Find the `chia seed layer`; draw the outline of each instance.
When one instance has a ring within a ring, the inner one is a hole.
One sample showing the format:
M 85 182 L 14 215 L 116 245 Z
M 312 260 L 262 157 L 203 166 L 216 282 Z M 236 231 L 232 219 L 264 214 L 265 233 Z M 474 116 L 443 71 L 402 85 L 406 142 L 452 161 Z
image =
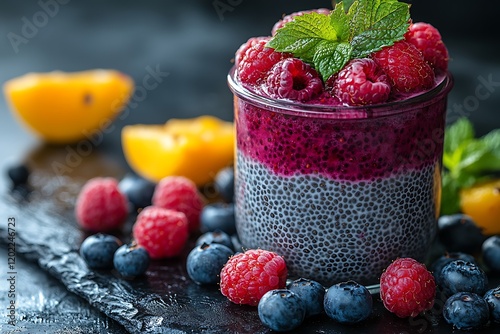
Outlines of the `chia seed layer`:
M 261 248 L 273 251 L 284 256 L 291 276 L 312 278 L 328 286 L 337 282 L 352 279 L 364 284 L 375 284 L 383 270 L 397 257 L 412 257 L 422 261 L 436 233 L 436 187 L 439 183 L 440 167 L 436 164 L 384 178 L 377 177 L 370 181 L 357 181 L 335 180 L 324 176 L 299 174 L 288 177 L 279 176 L 272 172 L 264 165 L 239 153 L 237 159 L 238 170 L 236 181 L 236 216 L 238 233 L 244 246 L 250 248 Z

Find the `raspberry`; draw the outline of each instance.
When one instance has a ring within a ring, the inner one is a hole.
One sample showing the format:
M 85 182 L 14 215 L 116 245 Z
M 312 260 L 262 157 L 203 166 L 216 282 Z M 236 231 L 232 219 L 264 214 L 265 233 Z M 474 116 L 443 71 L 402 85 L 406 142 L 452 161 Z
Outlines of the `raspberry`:
M 405 40 L 413 45 L 422 52 L 425 60 L 435 69 L 446 71 L 448 67 L 449 54 L 438 30 L 428 23 L 421 22 L 410 25 L 409 30 L 405 35 Z
M 322 81 L 317 72 L 312 67 L 301 60 L 296 58 L 287 58 L 275 64 L 269 72 L 266 83 L 263 88 L 270 97 L 277 98 L 295 100 L 304 102 L 312 99 L 323 91 L 323 86 Z
M 380 295 L 384 305 L 387 309 L 402 318 L 409 317 L 414 317 L 423 311 L 428 310 L 433 306 L 435 297 L 436 289 L 434 278 L 424 265 L 411 258 L 399 258 L 386 268 L 380 279 Z
M 149 206 L 142 210 L 138 216 L 133 228 L 133 235 L 136 242 L 147 250 L 151 258 L 156 259 L 172 257 L 180 254 L 189 236 L 188 223 L 186 216 L 182 212 L 156 207 Z
M 295 17 L 304 15 L 305 14 L 314 12 L 319 14 L 328 15 L 330 14 L 331 10 L 326 8 L 317 8 L 319 9 L 308 10 L 296 12 L 293 13 L 285 16 L 280 20 L 276 22 L 272 29 L 272 36 L 274 36 L 275 35 L 277 30 L 281 28 L 287 23 L 293 21 Z
M 355 59 L 350 62 L 337 74 L 332 76 L 327 80 L 326 85 L 332 87 L 331 94 L 338 97 L 340 101 L 348 105 L 360 105 L 375 104 L 385 102 L 389 97 L 391 89 L 387 76 L 377 65 L 372 59 L 363 58 L 365 59 Z
M 117 179 L 111 178 L 104 178 L 98 177 L 90 180 L 84 185 L 77 198 L 75 209 L 76 218 L 81 227 L 94 232 L 104 232 L 119 228 L 123 225 L 128 213 L 128 203 L 126 197 L 119 191 Z
M 259 249 L 252 249 L 231 257 L 223 268 L 220 275 L 220 287 L 222 294 L 235 304 L 246 304 L 254 306 L 258 305 L 259 301 L 264 294 L 271 290 L 284 288 L 286 284 L 287 268 L 284 259 L 280 256 L 273 252 Z
M 204 203 L 204 201 L 195 184 L 190 180 L 184 177 L 176 176 L 170 176 L 162 179 L 158 184 L 153 195 L 152 202 L 154 206 L 160 207 L 177 211 L 184 213 L 188 219 L 190 231 L 196 231 L 199 226 L 200 216 Z
M 278 52 L 271 48 L 266 47 L 267 39 L 262 39 L 262 40 L 251 42 L 252 45 L 246 50 L 238 64 L 237 68 L 241 82 L 248 84 L 257 84 L 266 77 L 268 71 L 277 63 L 281 60 L 292 56 L 291 54 Z
M 432 88 L 434 84 L 434 72 L 428 63 L 426 63 L 421 52 L 413 45 L 404 41 L 400 41 L 389 47 L 385 47 L 371 56 L 387 75 L 395 93 L 417 93 Z
M 257 44 L 261 41 L 265 41 L 267 43 L 270 39 L 270 37 L 266 37 L 262 36 L 260 37 L 253 37 L 239 47 L 235 54 L 235 65 L 238 66 L 244 56 L 246 51 Z

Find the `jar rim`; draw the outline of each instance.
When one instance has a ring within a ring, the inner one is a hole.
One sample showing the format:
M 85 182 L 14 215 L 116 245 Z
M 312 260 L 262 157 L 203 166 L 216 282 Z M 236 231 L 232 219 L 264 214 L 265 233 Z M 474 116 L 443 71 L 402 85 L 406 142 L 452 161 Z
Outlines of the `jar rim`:
M 397 100 L 375 105 L 357 106 L 349 106 L 341 105 L 337 106 L 314 104 L 299 103 L 295 101 L 287 100 L 281 100 L 260 95 L 243 86 L 236 76 L 236 66 L 232 66 L 227 76 L 228 85 L 233 94 L 237 97 L 257 106 L 273 111 L 301 117 L 328 118 L 343 120 L 374 118 L 398 114 L 410 110 L 417 108 L 423 108 L 447 97 L 454 84 L 453 77 L 449 71 L 444 72 L 440 81 L 434 88 L 404 100 Z

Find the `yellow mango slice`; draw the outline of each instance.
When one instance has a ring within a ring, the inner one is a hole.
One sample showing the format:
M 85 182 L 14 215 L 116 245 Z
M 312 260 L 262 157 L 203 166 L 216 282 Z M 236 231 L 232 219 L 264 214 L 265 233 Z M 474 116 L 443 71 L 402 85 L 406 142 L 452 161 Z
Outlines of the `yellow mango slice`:
M 235 134 L 233 123 L 224 121 L 212 116 L 201 116 L 196 118 L 186 119 L 171 119 L 163 125 L 141 125 L 143 124 L 125 126 L 122 130 L 122 145 L 125 157 L 131 168 L 140 175 L 155 182 L 165 177 L 174 175 L 187 177 L 199 186 L 209 183 L 220 169 L 233 163 Z
M 57 71 L 45 73 L 30 73 L 7 81 L 4 85 L 4 93 L 11 110 L 24 125 L 44 141 L 59 144 L 73 143 L 90 136 L 94 132 L 109 125 L 124 107 L 130 98 L 134 88 L 134 82 L 130 77 L 118 71 L 98 69 L 71 73 Z
M 483 233 L 486 235 L 500 234 L 500 179 L 476 185 L 476 186 L 470 188 L 464 189 L 460 192 L 460 203 L 462 212 L 470 216 L 479 227 L 483 228 Z

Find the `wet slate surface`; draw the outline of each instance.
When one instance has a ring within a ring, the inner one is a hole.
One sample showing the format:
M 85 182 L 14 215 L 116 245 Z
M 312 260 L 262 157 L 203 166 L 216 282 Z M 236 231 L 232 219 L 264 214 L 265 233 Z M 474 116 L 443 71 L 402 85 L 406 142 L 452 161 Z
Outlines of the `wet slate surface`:
M 198 287 L 186 278 L 183 257 L 175 261 L 153 263 L 147 275 L 137 281 L 124 281 L 111 272 L 92 273 L 87 270 L 76 252 L 85 235 L 76 226 L 72 213 L 73 198 L 85 180 L 98 175 L 122 176 L 127 172 L 120 146 L 120 129 L 126 124 L 163 122 L 171 117 L 189 117 L 208 113 L 231 120 L 233 100 L 224 80 L 234 51 L 248 37 L 266 34 L 280 14 L 307 8 L 329 6 L 330 2 L 314 1 L 289 1 L 270 7 L 268 1 L 232 1 L 237 5 L 220 19 L 211 1 L 170 2 L 94 1 L 73 2 L 61 7 L 57 16 L 16 53 L 6 37 L 0 53 L 1 82 L 30 71 L 48 71 L 56 69 L 70 71 L 99 67 L 114 67 L 132 75 L 139 84 L 144 77 L 146 67 L 159 65 L 171 74 L 159 90 L 148 92 L 147 98 L 125 119 L 119 119 L 91 155 L 80 161 L 71 160 L 69 149 L 42 146 L 17 123 L 0 96 L 0 252 L 0 333 L 137 333 L 141 332 L 188 333 L 268 333 L 258 320 L 255 309 L 232 305 L 215 288 Z M 450 68 L 455 77 L 455 87 L 450 96 L 449 122 L 460 116 L 471 117 L 480 135 L 500 126 L 498 78 L 499 68 L 497 45 L 492 42 L 494 20 L 484 18 L 495 15 L 495 11 L 484 11 L 486 0 L 472 6 L 461 6 L 450 0 L 439 1 L 421 0 L 413 7 L 414 19 L 435 23 L 441 30 L 453 57 Z M 356 326 L 339 326 L 323 317 L 308 320 L 296 333 L 453 333 L 452 328 L 444 323 L 439 315 L 439 301 L 436 311 L 412 321 L 396 318 L 384 310 L 378 301 L 371 320 Z M 6 324 L 7 287 L 6 280 L 6 222 L 8 217 L 16 217 L 18 322 L 16 328 Z M 30 183 L 34 189 L 27 202 L 5 189 L 4 167 L 8 158 L 29 162 L 35 168 Z M 37 2 L 12 2 L 2 2 L 0 14 L 2 18 L 1 35 L 6 36 L 10 32 L 21 33 L 24 17 L 30 19 L 42 9 Z M 495 83 L 490 96 L 472 111 L 459 108 L 474 97 L 482 81 L 489 78 Z M 53 164 L 57 161 L 67 164 L 70 171 L 59 178 L 53 174 Z M 495 333 L 499 328 L 487 327 L 484 333 Z M 442 16 L 444 10 L 452 10 L 453 14 Z M 493 285 L 499 282 L 498 277 L 491 280 Z M 120 237 L 127 238 L 127 230 Z
M 30 177 L 31 191 L 9 190 L 1 194 L 0 207 L 3 221 L 12 216 L 16 221 L 16 256 L 22 264 L 31 260 L 54 278 L 44 277 L 40 285 L 35 264 L 24 264 L 29 280 L 23 279 L 23 286 L 36 284 L 36 288 L 24 288 L 18 299 L 18 323 L 15 328 L 2 322 L 2 329 L 14 333 L 36 333 L 42 328 L 48 332 L 62 333 L 66 330 L 86 332 L 139 333 L 270 333 L 260 322 L 255 308 L 235 305 L 221 295 L 216 286 L 204 287 L 194 284 L 187 276 L 184 262 L 192 244 L 187 245 L 183 254 L 177 259 L 153 262 L 145 276 L 132 280 L 124 280 L 112 271 L 90 271 L 78 254 L 79 246 L 86 235 L 76 224 L 73 214 L 73 206 L 76 195 L 85 180 L 96 175 L 104 175 L 122 177 L 124 172 L 119 165 L 110 164 L 97 149 L 70 177 L 66 176 L 61 180 L 50 169 L 36 168 Z M 452 333 L 452 327 L 444 323 L 439 313 L 443 304 L 438 298 L 435 309 L 416 319 L 399 319 L 386 311 L 376 296 L 375 309 L 369 320 L 354 326 L 341 326 L 324 316 L 308 319 L 295 333 L 414 333 Z M 58 153 L 64 148 L 46 147 L 41 152 L 32 156 L 29 164 L 36 167 L 47 158 L 57 162 L 65 156 Z M 126 227 L 117 235 L 125 241 L 129 238 L 131 225 L 134 219 L 132 214 Z M 6 224 L 0 224 L 0 238 L 4 249 L 7 238 Z M 499 330 L 497 326 L 489 326 L 482 331 L 491 334 Z M 499 277 L 491 277 L 491 286 L 500 283 Z M 2 293 L 1 304 L 7 303 L 6 294 Z M 42 304 L 40 298 L 47 299 Z

